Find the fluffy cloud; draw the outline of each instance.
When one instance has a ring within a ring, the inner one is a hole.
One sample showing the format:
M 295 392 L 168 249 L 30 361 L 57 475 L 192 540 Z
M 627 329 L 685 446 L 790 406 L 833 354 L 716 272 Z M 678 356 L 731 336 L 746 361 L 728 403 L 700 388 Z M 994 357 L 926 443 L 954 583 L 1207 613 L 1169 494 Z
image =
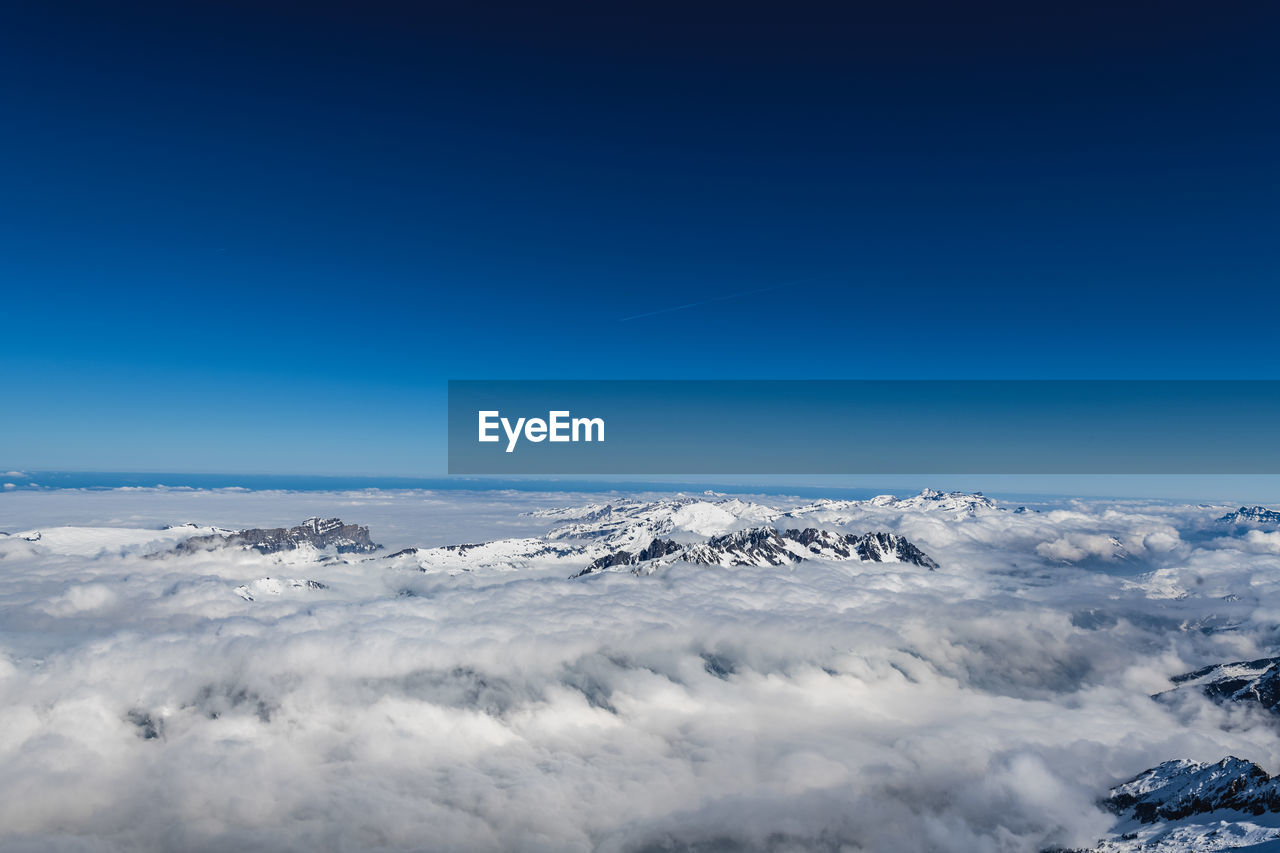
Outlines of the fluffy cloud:
M 772 570 L 678 565 L 648 578 L 606 573 L 569 582 L 561 565 L 510 572 L 421 573 L 383 561 L 221 551 L 157 556 L 175 534 L 143 527 L 178 521 L 234 527 L 295 521 L 317 510 L 373 525 L 374 538 L 395 546 L 536 534 L 550 525 L 518 514 L 565 495 L 290 494 L 13 494 L 29 530 L 0 540 L 0 811 L 0 847 L 39 850 L 500 850 L 851 849 L 910 851 L 1016 851 L 1092 844 L 1111 823 L 1095 803 L 1108 784 L 1174 756 L 1213 761 L 1232 752 L 1280 769 L 1280 740 L 1274 730 L 1193 698 L 1174 707 L 1150 701 L 1170 675 L 1203 664 L 1273 651 L 1274 592 L 1280 557 L 1211 532 L 1212 509 L 1074 504 L 1052 512 L 954 518 L 869 508 L 848 529 L 891 529 L 911 537 L 943 565 L 936 573 L 880 564 L 804 563 Z M 292 587 L 246 602 L 234 590 L 266 577 L 316 579 L 328 588 Z M 729 523 L 708 509 L 682 517 L 686 529 Z M 47 526 L 57 518 L 83 525 L 74 531 Z
M 1248 530 L 1245 535 L 1242 544 L 1243 548 L 1254 553 L 1280 554 L 1280 531 L 1273 531 L 1269 532 L 1258 530 Z M 1231 540 L 1227 540 L 1219 542 L 1229 548 L 1235 543 Z

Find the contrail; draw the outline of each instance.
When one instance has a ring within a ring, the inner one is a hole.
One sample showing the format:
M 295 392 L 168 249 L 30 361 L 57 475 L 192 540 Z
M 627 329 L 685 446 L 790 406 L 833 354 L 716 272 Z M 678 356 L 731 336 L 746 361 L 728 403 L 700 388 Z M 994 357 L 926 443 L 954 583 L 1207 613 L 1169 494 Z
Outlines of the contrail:
M 623 322 L 676 311 L 774 290 L 792 285 L 810 282 L 828 276 L 819 276 L 814 278 L 789 281 L 749 290 L 705 299 L 689 303 L 667 307 L 620 318 L 619 322 Z

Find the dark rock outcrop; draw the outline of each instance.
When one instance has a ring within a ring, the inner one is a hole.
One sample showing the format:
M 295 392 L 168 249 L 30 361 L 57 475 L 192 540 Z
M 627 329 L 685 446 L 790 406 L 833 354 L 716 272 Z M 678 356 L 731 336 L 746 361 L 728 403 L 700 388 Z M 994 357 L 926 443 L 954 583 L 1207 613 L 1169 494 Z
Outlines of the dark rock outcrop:
M 751 528 L 713 537 L 702 543 L 684 546 L 673 541 L 656 538 L 638 553 L 619 551 L 599 558 L 573 577 L 579 577 L 619 566 L 637 566 L 662 557 L 673 556 L 691 564 L 730 566 L 779 566 L 797 563 L 808 559 L 855 560 L 866 562 L 901 562 L 934 570 L 939 567 L 935 561 L 908 540 L 891 533 L 844 534 L 815 528 L 780 530 L 769 526 Z
M 1212 765 L 1186 760 L 1168 761 L 1146 771 L 1112 790 L 1104 804 L 1117 815 L 1132 816 L 1144 824 L 1160 820 L 1174 820 L 1221 810 L 1238 810 L 1257 815 L 1269 812 L 1280 812 L 1280 778 L 1272 777 L 1255 763 L 1234 757 L 1227 757 Z
M 618 551 L 599 558 L 573 577 L 579 577 L 617 566 L 635 565 L 639 563 L 675 553 L 680 551 L 682 546 L 672 540 L 663 540 L 659 538 L 654 538 L 649 545 L 634 554 L 627 551 Z
M 1221 523 L 1236 524 L 1265 523 L 1270 524 L 1280 523 L 1280 512 L 1268 509 L 1261 506 L 1248 507 L 1242 506 L 1237 510 L 1227 514 L 1218 519 Z
M 1186 690 L 1196 690 L 1219 704 L 1255 704 L 1280 717 L 1280 656 L 1254 660 L 1217 664 L 1171 678 L 1178 687 L 1173 690 L 1157 695 L 1157 699 L 1169 699 Z
M 889 533 L 846 534 L 813 528 L 780 530 L 770 527 L 759 527 L 715 537 L 702 544 L 687 548 L 682 557 L 690 562 L 729 566 L 748 566 L 783 565 L 809 559 L 847 560 L 856 559 L 865 562 L 901 562 L 932 569 L 938 568 L 938 564 L 905 538 Z
M 218 534 L 188 538 L 177 547 L 178 552 L 190 552 L 227 547 L 241 547 L 251 549 L 263 554 L 270 554 L 292 550 L 304 545 L 310 545 L 319 549 L 332 548 L 339 553 L 370 553 L 382 547 L 372 541 L 368 527 L 344 523 L 339 519 L 311 518 L 292 528 L 249 529 L 230 534 Z

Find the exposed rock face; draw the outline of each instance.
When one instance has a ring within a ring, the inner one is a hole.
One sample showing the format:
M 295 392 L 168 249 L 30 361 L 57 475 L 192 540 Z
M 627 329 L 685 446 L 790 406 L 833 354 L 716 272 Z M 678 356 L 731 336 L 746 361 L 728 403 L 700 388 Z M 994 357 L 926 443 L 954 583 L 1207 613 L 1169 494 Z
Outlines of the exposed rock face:
M 1280 522 L 1280 512 L 1274 511 L 1261 506 L 1248 507 L 1242 506 L 1237 510 L 1223 516 L 1218 520 L 1223 523 L 1236 524 L 1265 523 L 1271 524 Z
M 809 559 L 848 560 L 855 559 L 866 562 L 901 562 L 932 569 L 938 568 L 938 564 L 906 539 L 890 533 L 843 534 L 815 528 L 779 530 L 769 527 L 761 527 L 713 538 L 702 544 L 687 549 L 681 558 L 690 562 L 729 566 L 749 566 L 782 565 Z
M 1102 804 L 1119 817 L 1120 823 L 1110 836 L 1091 849 L 1091 853 L 1137 853 L 1144 850 L 1184 853 L 1207 851 L 1280 849 L 1280 824 L 1275 817 L 1256 819 L 1261 815 L 1280 814 L 1280 776 L 1273 777 L 1256 763 L 1231 756 L 1211 764 L 1182 760 L 1167 761 L 1112 789 Z M 1255 705 L 1280 716 L 1280 656 L 1249 661 L 1215 664 L 1171 679 L 1179 686 L 1154 697 L 1165 702 L 1186 691 L 1196 691 L 1219 703 Z
M 1256 704 L 1272 713 L 1280 715 L 1280 656 L 1249 661 L 1213 665 L 1172 679 L 1179 687 L 1158 697 L 1165 697 L 1182 690 L 1194 689 L 1220 704 L 1231 703 Z
M 310 545 L 320 549 L 332 547 L 339 553 L 370 553 L 382 547 L 372 541 L 368 527 L 344 523 L 338 518 L 322 519 L 312 517 L 293 528 L 249 529 L 234 533 L 192 537 L 177 546 L 180 552 L 189 552 L 224 547 L 245 547 L 263 554 L 271 554 L 295 549 L 303 545 Z
M 697 564 L 727 566 L 777 566 L 797 563 L 807 559 L 852 560 L 867 562 L 899 562 L 934 569 L 939 565 L 907 539 L 888 533 L 846 534 L 813 528 L 781 531 L 766 525 L 710 538 L 703 543 L 683 546 L 671 540 L 653 539 L 648 546 L 637 553 L 618 551 L 599 558 L 574 577 L 578 577 L 618 566 L 636 566 L 667 557 Z
M 1229 756 L 1212 765 L 1186 760 L 1177 760 L 1165 762 L 1114 788 L 1105 803 L 1116 814 L 1133 817 L 1145 824 L 1160 820 L 1174 820 L 1224 809 L 1244 811 L 1255 815 L 1280 811 L 1280 778 L 1273 778 L 1253 762 Z
M 893 534 L 881 532 L 870 532 L 859 537 L 850 535 L 845 536 L 846 541 L 854 545 L 855 551 L 862 560 L 876 562 L 901 562 L 928 568 L 932 570 L 939 568 L 939 564 L 912 543 L 904 538 Z
M 707 542 L 687 548 L 681 558 L 693 563 L 732 566 L 753 566 L 784 565 L 788 563 L 798 562 L 798 556 L 792 553 L 782 535 L 774 527 L 757 527 L 710 538 Z
M 599 558 L 573 577 L 579 577 L 616 566 L 633 565 L 679 552 L 682 546 L 671 540 L 663 540 L 655 537 L 648 546 L 636 553 L 625 551 L 618 551 Z

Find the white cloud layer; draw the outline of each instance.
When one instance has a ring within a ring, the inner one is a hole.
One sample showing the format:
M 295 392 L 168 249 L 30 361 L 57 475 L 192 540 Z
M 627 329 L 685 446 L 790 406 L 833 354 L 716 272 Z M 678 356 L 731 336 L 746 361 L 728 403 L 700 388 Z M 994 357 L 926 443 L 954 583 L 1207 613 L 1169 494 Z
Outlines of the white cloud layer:
M 520 515 L 524 509 L 583 501 L 563 494 L 293 493 L 10 493 L 1 497 L 0 634 L 0 848 L 7 850 L 766 850 L 1027 851 L 1094 844 L 1112 822 L 1095 804 L 1110 784 L 1175 756 L 1211 762 L 1232 753 L 1280 770 L 1280 740 L 1272 723 L 1192 697 L 1176 705 L 1151 701 L 1172 675 L 1210 663 L 1276 654 L 1280 552 L 1271 533 L 1233 535 L 1213 525 L 1222 508 L 1075 502 L 1037 512 L 950 513 L 867 505 L 841 508 L 840 528 L 903 533 L 942 565 L 936 573 L 883 564 L 806 562 L 773 570 L 678 565 L 647 578 L 612 572 L 569 581 L 562 565 L 511 572 L 418 572 L 381 559 L 321 559 L 313 552 L 274 557 L 233 550 L 153 557 L 186 533 L 154 529 L 177 522 L 233 528 L 296 522 L 317 513 L 365 524 L 390 548 L 542 534 L 558 522 Z M 733 522 L 714 506 L 693 504 L 676 521 L 686 532 L 720 532 Z

